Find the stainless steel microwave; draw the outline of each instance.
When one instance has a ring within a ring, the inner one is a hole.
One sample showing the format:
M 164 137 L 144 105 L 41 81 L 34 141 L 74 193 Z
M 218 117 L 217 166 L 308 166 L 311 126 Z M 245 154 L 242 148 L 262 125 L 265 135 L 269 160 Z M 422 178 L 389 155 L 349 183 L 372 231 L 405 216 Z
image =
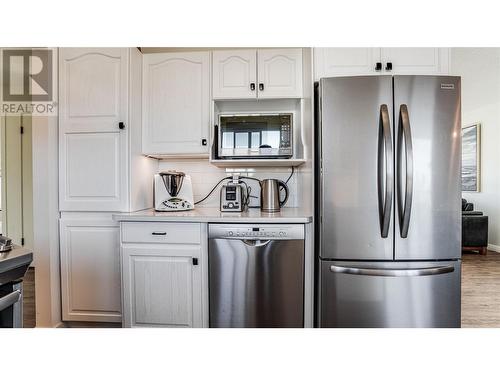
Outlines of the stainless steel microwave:
M 265 114 L 223 114 L 219 115 L 218 135 L 218 157 L 224 159 L 253 158 L 291 158 L 293 155 L 293 144 L 292 140 L 293 128 L 293 113 L 267 113 Z

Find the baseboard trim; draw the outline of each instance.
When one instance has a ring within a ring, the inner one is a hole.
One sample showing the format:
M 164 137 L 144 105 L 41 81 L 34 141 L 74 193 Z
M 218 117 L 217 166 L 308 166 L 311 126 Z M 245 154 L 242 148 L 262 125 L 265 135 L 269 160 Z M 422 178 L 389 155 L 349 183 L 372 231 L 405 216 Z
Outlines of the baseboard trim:
M 492 251 L 499 252 L 500 252 L 500 247 L 499 245 L 489 244 L 488 245 L 487 249 Z
M 122 323 L 97 322 L 82 322 L 70 321 L 67 321 L 63 322 L 65 328 L 122 328 Z

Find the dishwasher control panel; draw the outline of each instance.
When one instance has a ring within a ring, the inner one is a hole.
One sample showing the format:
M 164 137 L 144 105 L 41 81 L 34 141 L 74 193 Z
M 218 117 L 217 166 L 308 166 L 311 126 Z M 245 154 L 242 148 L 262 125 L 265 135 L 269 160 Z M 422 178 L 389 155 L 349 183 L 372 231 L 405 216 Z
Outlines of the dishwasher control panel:
M 282 225 L 264 224 L 259 224 L 246 224 L 242 225 L 232 224 L 209 224 L 209 238 L 224 238 L 247 239 L 304 239 L 304 224 L 286 224 Z

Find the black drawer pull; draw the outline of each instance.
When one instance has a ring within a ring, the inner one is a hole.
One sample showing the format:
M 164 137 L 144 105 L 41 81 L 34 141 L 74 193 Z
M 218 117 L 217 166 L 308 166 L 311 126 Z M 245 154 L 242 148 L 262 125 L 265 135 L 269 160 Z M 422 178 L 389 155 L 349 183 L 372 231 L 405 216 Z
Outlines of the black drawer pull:
M 152 232 L 152 235 L 158 236 L 162 236 L 166 235 L 166 232 Z

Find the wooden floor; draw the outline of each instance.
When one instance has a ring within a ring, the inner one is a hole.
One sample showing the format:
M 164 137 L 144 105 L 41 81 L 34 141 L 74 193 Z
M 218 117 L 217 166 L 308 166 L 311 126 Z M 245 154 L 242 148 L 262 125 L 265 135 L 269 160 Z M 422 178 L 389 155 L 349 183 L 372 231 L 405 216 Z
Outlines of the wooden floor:
M 489 251 L 486 256 L 482 256 L 476 253 L 464 253 L 462 260 L 462 327 L 491 327 L 500 328 L 500 253 Z
M 23 324 L 24 328 L 34 328 L 36 324 L 35 311 L 35 269 L 30 267 L 24 278 L 23 287 Z
M 486 256 L 482 256 L 476 253 L 464 253 L 462 267 L 462 327 L 500 327 L 500 253 L 489 251 Z M 34 269 L 30 268 L 25 277 L 24 282 L 24 328 L 31 328 L 35 326 L 35 299 L 34 276 Z

